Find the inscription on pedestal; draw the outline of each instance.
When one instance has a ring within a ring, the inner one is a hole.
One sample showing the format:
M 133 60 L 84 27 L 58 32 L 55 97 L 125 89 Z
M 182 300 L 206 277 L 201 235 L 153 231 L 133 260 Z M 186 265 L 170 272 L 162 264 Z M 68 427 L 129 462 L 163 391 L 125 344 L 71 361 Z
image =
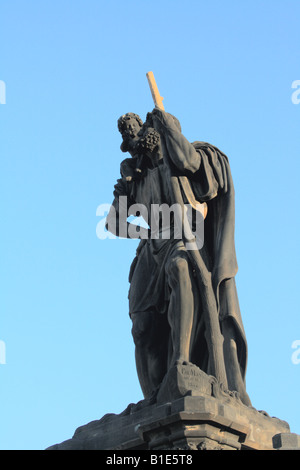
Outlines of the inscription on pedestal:
M 170 369 L 163 382 L 158 393 L 157 400 L 158 403 L 165 403 L 187 395 L 199 395 L 212 396 L 212 388 L 213 378 L 208 375 L 196 366 L 189 364 L 178 364 Z
M 178 368 L 178 377 L 180 385 L 185 387 L 186 391 L 198 391 L 206 394 L 211 395 L 211 382 L 209 379 L 209 377 L 198 368 L 195 366 L 183 365 Z

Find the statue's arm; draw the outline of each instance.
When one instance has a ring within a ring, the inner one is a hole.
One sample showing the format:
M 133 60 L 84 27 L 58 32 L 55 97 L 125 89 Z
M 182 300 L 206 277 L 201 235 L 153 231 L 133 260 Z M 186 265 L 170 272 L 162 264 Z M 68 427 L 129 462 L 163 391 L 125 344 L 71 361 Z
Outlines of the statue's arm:
M 171 116 L 163 111 L 156 109 L 153 112 L 153 119 L 156 128 L 162 135 L 170 158 L 175 166 L 184 173 L 189 172 L 195 173 L 199 169 L 201 161 L 201 157 L 190 142 L 184 137 Z
M 108 231 L 119 237 L 125 238 L 129 238 L 144 239 L 148 238 L 148 230 L 142 227 L 141 226 L 137 232 L 136 226 L 127 221 L 129 208 L 133 202 L 130 198 L 128 192 L 128 183 L 123 179 L 119 179 L 115 185 L 114 194 L 114 199 L 109 212 L 107 216 L 105 226 Z

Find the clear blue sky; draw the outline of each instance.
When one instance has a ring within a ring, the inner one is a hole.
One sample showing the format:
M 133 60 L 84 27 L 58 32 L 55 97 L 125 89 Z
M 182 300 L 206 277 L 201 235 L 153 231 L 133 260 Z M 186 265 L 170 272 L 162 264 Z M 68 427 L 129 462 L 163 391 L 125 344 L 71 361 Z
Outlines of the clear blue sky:
M 292 342 L 300 340 L 299 281 L 299 206 L 300 104 L 292 103 L 292 83 L 300 78 L 300 5 L 298 0 L 205 1 L 199 0 L 106 1 L 98 0 L 0 0 L 0 79 L 6 83 L 6 104 L 0 104 L 0 156 L 1 252 L 0 339 L 6 346 L 6 363 L 0 365 L 0 449 L 42 449 L 71 437 L 76 428 L 109 412 L 119 413 L 129 404 L 142 398 L 136 374 L 127 301 L 129 267 L 136 248 L 136 240 L 99 240 L 96 235 L 98 205 L 112 202 L 112 192 L 124 154 L 120 150 L 121 139 L 116 126 L 118 116 L 130 110 L 144 118 L 153 105 L 145 74 L 153 70 L 167 110 L 179 118 L 184 133 L 190 141 L 205 140 L 217 146 L 229 156 L 236 190 L 236 245 L 239 267 L 237 283 L 240 304 L 249 347 L 247 386 L 254 407 L 289 422 L 292 431 L 300 434 L 300 409 L 299 405 L 300 365 L 292 362 Z

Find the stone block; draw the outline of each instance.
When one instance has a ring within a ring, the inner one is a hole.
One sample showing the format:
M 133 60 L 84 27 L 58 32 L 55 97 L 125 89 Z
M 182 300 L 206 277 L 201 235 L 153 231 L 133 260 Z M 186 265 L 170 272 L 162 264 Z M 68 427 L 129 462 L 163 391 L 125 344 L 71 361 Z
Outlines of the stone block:
M 300 450 L 300 436 L 294 433 L 280 433 L 273 436 L 273 445 L 274 449 L 283 450 Z

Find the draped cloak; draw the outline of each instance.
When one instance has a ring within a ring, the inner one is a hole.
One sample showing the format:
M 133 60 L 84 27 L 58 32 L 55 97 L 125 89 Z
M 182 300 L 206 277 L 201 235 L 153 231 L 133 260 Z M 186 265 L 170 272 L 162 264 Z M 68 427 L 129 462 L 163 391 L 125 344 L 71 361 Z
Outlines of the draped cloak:
M 162 112 L 154 122 L 164 141 L 164 158 L 155 169 L 146 169 L 142 180 L 124 184 L 124 177 L 115 187 L 115 200 L 121 195 L 127 195 L 131 203 L 139 202 L 149 206 L 153 203 L 171 202 L 166 180 L 167 176 L 165 165 L 168 164 L 171 174 L 180 179 L 183 200 L 187 201 L 190 191 L 198 202 L 207 204 L 208 210 L 204 225 L 204 245 L 200 252 L 211 275 L 212 285 L 217 304 L 218 313 L 221 329 L 225 321 L 229 319 L 234 327 L 237 351 L 242 377 L 245 378 L 247 355 L 247 344 L 238 301 L 235 278 L 238 269 L 236 255 L 234 237 L 235 218 L 234 189 L 231 173 L 227 156 L 216 147 L 205 142 L 193 142 L 188 148 L 186 140 L 181 147 L 181 139 L 185 139 L 172 120 L 172 116 Z M 167 312 L 170 291 L 166 279 L 166 264 L 177 253 L 185 250 L 184 242 L 176 240 L 157 240 L 149 239 L 140 241 L 137 253 L 130 270 L 129 308 L 130 314 L 155 310 L 163 314 Z M 194 159 L 197 154 L 198 164 L 193 166 L 179 164 L 174 155 L 180 153 L 183 147 L 185 154 L 182 158 Z M 203 332 L 198 339 L 199 350 L 205 355 L 203 346 L 204 338 Z M 121 176 L 126 176 L 127 159 L 121 165 Z M 201 312 L 198 312 L 198 320 L 201 324 Z M 129 159 L 131 168 L 135 159 Z M 157 199 L 153 198 L 153 189 Z M 203 362 L 198 365 L 203 367 Z M 159 192 L 154 188 L 159 188 Z

